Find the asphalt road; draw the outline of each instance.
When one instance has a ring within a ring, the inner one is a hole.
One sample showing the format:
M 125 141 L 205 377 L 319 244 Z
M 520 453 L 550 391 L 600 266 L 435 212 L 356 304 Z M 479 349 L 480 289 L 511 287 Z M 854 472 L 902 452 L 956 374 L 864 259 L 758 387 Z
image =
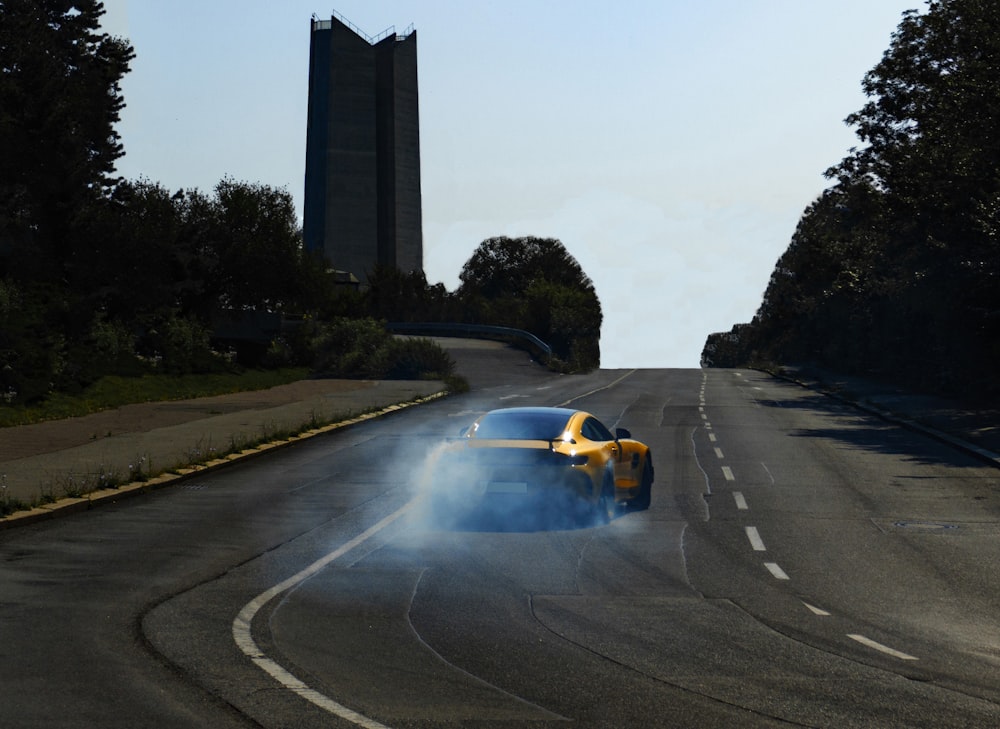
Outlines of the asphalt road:
M 0 724 L 4 727 L 566 727 L 968 727 L 1000 727 L 1000 474 L 947 447 L 760 373 L 717 370 L 603 371 L 580 377 L 551 376 L 505 350 L 463 350 L 461 363 L 475 390 L 319 439 L 145 497 L 0 535 Z M 590 410 L 610 426 L 625 426 L 653 448 L 656 473 L 651 509 L 622 514 L 607 526 L 594 527 L 532 520 L 473 520 L 446 530 L 413 504 L 423 456 L 441 437 L 454 434 L 482 409 L 513 404 L 565 405 Z

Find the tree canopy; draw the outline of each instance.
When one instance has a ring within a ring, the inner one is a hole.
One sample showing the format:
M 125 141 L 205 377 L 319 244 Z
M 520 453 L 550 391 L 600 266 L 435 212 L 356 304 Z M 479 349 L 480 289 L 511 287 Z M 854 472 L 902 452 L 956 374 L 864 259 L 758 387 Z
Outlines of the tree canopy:
M 0 6 L 0 253 L 5 253 L 0 271 L 33 267 L 50 267 L 59 272 L 74 266 L 81 252 L 74 245 L 73 226 L 78 213 L 114 184 L 114 162 L 124 153 L 115 127 L 124 104 L 120 83 L 135 53 L 127 41 L 99 32 L 103 5 L 95 0 L 5 0 Z
M 495 237 L 483 241 L 462 268 L 457 296 L 462 303 L 465 321 L 526 329 L 550 344 L 559 358 L 567 362 L 570 370 L 590 369 L 599 365 L 600 357 L 599 340 L 602 321 L 601 306 L 592 282 L 575 259 L 557 239 L 526 237 L 519 238 Z
M 870 101 L 846 119 L 863 143 L 826 173 L 835 184 L 805 211 L 787 250 L 778 263 L 753 322 L 709 338 L 703 357 L 705 364 L 732 365 L 758 360 L 812 362 L 849 371 L 878 373 L 931 389 L 959 392 L 971 381 L 985 382 L 1000 393 L 995 364 L 1000 358 L 1000 84 L 1000 5 L 990 0 L 930 0 L 926 12 L 906 11 L 881 61 L 863 78 L 862 87 Z

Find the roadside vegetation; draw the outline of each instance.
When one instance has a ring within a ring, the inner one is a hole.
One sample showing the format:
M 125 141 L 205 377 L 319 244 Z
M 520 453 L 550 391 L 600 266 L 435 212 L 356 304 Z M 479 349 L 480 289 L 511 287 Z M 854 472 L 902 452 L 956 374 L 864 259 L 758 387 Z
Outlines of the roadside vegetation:
M 775 366 L 783 364 L 811 364 L 836 371 L 886 379 L 927 391 L 978 398 L 1000 399 L 1000 178 L 1000 20 L 1000 5 L 992 0 L 930 0 L 926 12 L 906 11 L 883 58 L 864 78 L 862 86 L 870 101 L 845 121 L 855 129 L 862 144 L 826 173 L 834 184 L 805 210 L 786 252 L 779 259 L 753 321 L 708 337 L 702 356 L 703 366 Z
M 262 425 L 256 433 L 231 435 L 227 442 L 217 443 L 201 441 L 189 444 L 182 459 L 172 464 L 154 463 L 148 455 L 136 454 L 127 465 L 100 463 L 84 473 L 60 477 L 42 484 L 37 495 L 29 499 L 15 497 L 8 493 L 7 475 L 0 473 L 0 518 L 18 512 L 54 503 L 66 498 L 82 498 L 102 490 L 117 490 L 127 486 L 140 487 L 163 476 L 175 476 L 188 473 L 194 469 L 269 449 L 334 424 L 343 425 L 364 420 L 379 412 L 378 407 L 358 411 L 323 413 L 313 413 L 307 422 L 294 425 L 270 423 Z
M 265 389 L 300 380 L 310 376 L 308 368 L 281 368 L 270 370 L 249 370 L 238 373 L 221 373 L 170 375 L 163 374 L 126 377 L 114 375 L 103 376 L 76 394 L 57 392 L 33 404 L 0 406 L 0 427 L 16 426 L 63 418 L 77 417 L 134 403 L 166 401 L 210 396 Z
M 168 190 L 150 179 L 126 180 L 115 175 L 115 163 L 125 153 L 115 127 L 125 103 L 120 84 L 136 54 L 128 40 L 101 32 L 102 3 L 95 0 L 13 0 L 0 6 L 0 425 L 80 413 L 139 400 L 185 397 L 259 387 L 294 376 L 442 379 L 453 389 L 464 387 L 448 354 L 430 340 L 392 338 L 384 329 L 387 321 L 484 323 L 525 329 L 551 344 L 555 352 L 548 364 L 562 371 L 588 370 L 599 364 L 600 307 L 590 281 L 558 240 L 490 238 L 465 266 L 458 292 L 428 284 L 423 273 L 382 269 L 366 272 L 371 285 L 364 289 L 345 283 L 333 263 L 305 251 L 291 194 L 283 188 L 225 178 L 209 193 L 196 189 Z
M 408 274 L 389 269 L 377 269 L 371 279 L 371 287 L 364 295 L 358 309 L 382 320 L 397 322 L 446 322 L 503 326 L 530 332 L 552 347 L 553 353 L 544 363 L 553 370 L 566 373 L 589 371 L 599 366 L 602 308 L 592 281 L 562 243 L 558 239 L 531 237 L 510 238 L 501 236 L 487 239 L 480 244 L 459 272 L 460 285 L 456 291 L 448 292 L 442 284 L 429 285 L 422 272 Z

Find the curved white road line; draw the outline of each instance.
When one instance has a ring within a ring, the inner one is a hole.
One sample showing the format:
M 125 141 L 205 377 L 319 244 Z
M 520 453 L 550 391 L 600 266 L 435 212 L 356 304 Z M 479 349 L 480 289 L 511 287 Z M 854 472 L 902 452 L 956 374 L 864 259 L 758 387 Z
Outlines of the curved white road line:
M 416 505 L 416 499 L 408 503 L 354 538 L 310 565 L 298 573 L 265 591 L 246 604 L 235 619 L 232 626 L 233 637 L 239 649 L 258 666 L 289 690 L 328 712 L 365 729 L 390 729 L 389 727 L 344 706 L 308 686 L 262 652 L 252 637 L 252 623 L 257 613 L 271 600 L 282 593 L 293 588 L 314 575 L 335 560 L 351 551 L 404 515 Z

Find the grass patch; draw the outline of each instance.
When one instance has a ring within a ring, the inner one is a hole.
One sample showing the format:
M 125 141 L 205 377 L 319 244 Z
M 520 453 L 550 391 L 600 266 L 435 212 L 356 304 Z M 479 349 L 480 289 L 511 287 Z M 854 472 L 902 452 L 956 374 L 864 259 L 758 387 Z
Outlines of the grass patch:
M 88 473 L 59 477 L 43 485 L 38 495 L 29 501 L 14 498 L 9 495 L 5 475 L 0 473 L 0 517 L 39 506 L 54 503 L 65 497 L 86 497 L 88 493 L 102 489 L 116 489 L 129 484 L 148 481 L 163 474 L 176 475 L 185 469 L 201 466 L 232 455 L 258 449 L 263 446 L 289 440 L 310 431 L 335 423 L 342 422 L 382 411 L 382 407 L 372 407 L 327 415 L 311 411 L 307 421 L 297 425 L 269 422 L 262 424 L 256 434 L 241 433 L 230 435 L 228 445 L 219 445 L 200 439 L 189 447 L 181 461 L 167 468 L 154 468 L 150 458 L 138 454 L 126 468 L 102 463 Z M 456 378 L 455 387 L 468 386 L 461 378 Z M 410 405 L 424 398 L 407 401 Z
M 84 415 L 133 403 L 169 401 L 266 389 L 304 379 L 310 374 L 308 368 L 285 368 L 274 370 L 253 370 L 240 373 L 193 374 L 185 375 L 146 375 L 138 377 L 105 376 L 76 395 L 53 393 L 43 401 L 27 406 L 0 405 L 0 427 L 9 427 Z

